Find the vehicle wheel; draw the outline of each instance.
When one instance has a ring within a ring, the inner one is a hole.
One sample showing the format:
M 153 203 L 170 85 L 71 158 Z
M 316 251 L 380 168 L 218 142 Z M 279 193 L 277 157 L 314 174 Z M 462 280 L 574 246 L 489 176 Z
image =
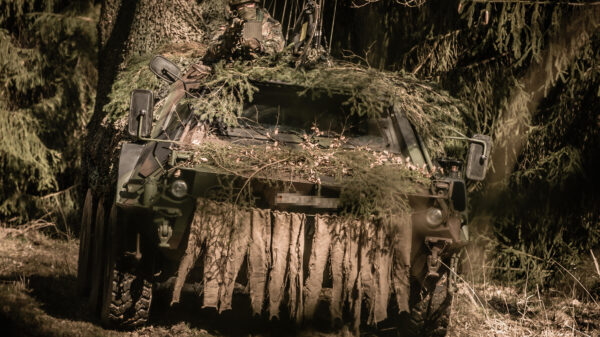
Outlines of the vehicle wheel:
M 80 242 L 78 260 L 77 288 L 80 296 L 85 296 L 89 295 L 90 289 L 91 273 L 92 259 L 93 255 L 91 250 L 92 248 L 92 228 L 93 206 L 93 199 L 91 191 L 88 189 L 84 203 L 82 214 L 80 233 Z
M 107 229 L 106 244 L 106 257 L 104 268 L 104 285 L 102 299 L 101 320 L 104 325 L 122 329 L 130 329 L 144 324 L 148 321 L 150 307 L 152 299 L 152 284 L 142 276 L 120 265 L 117 260 L 120 250 L 118 246 L 118 231 L 121 227 L 117 225 L 118 221 L 117 207 L 113 205 L 110 213 L 109 222 Z
M 92 256 L 91 276 L 90 285 L 90 289 L 89 306 L 93 314 L 97 314 L 99 309 L 99 304 L 100 294 L 102 291 L 102 272 L 104 249 L 105 226 L 104 209 L 104 200 L 102 197 L 98 203 L 94 226 L 94 234 L 91 246 Z
M 446 271 L 435 284 L 428 289 L 423 289 L 417 293 L 411 312 L 406 323 L 406 334 L 403 336 L 412 337 L 422 336 L 441 337 L 446 336 L 454 293 L 451 289 L 450 283 L 451 281 Z

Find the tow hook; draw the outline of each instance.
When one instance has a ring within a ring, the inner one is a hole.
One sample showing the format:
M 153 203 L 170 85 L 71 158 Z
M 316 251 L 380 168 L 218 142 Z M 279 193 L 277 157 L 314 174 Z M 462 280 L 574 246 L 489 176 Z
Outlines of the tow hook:
M 427 257 L 427 265 L 428 271 L 425 278 L 439 278 L 439 273 L 438 271 L 441 265 L 441 255 L 446 248 L 452 243 L 451 239 L 436 237 L 426 237 L 425 242 L 426 245 L 432 254 Z
M 139 262 L 141 260 L 142 256 L 140 246 L 140 233 L 137 233 L 136 238 L 136 251 L 134 252 L 125 252 L 125 255 L 133 257 L 135 260 L 135 262 Z
M 162 219 L 162 222 L 159 224 L 158 229 L 159 247 L 164 247 L 168 248 L 169 246 L 168 242 L 172 236 L 173 230 L 169 224 L 169 221 L 166 219 Z

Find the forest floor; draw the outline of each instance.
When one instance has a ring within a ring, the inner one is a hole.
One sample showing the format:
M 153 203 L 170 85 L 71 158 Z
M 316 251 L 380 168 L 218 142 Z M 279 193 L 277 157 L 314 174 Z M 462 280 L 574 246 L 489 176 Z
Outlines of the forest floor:
M 192 298 L 178 307 L 152 312 L 151 325 L 129 332 L 120 332 L 103 329 L 87 307 L 87 301 L 76 294 L 76 284 L 78 240 L 62 233 L 63 238 L 54 238 L 42 233 L 39 228 L 50 225 L 43 222 L 17 229 L 0 226 L 0 325 L 3 336 L 205 336 L 280 336 L 284 330 L 273 332 L 247 333 L 253 329 L 246 329 L 230 319 L 220 319 L 198 310 Z M 587 303 L 561 295 L 542 295 L 538 292 L 524 295 L 522 290 L 485 283 L 460 282 L 454 304 L 448 336 L 600 336 L 600 305 L 591 302 Z M 296 336 L 334 336 L 342 334 L 320 333 L 312 331 L 297 331 Z

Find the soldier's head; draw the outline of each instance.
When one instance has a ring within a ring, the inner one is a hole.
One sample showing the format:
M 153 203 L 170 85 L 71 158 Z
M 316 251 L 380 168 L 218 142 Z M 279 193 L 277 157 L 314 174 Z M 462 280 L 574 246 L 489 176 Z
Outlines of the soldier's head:
M 236 14 L 243 19 L 249 19 L 248 16 L 252 16 L 256 14 L 256 9 L 259 5 L 260 1 L 258 0 L 229 0 L 229 5 L 232 11 Z

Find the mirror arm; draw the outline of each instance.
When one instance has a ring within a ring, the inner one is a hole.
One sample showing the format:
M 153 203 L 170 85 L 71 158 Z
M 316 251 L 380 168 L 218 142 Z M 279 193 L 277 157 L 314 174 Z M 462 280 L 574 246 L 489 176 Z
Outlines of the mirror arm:
M 454 136 L 444 136 L 443 138 L 460 140 L 467 141 L 471 143 L 477 143 L 482 145 L 483 147 L 483 153 L 481 156 L 480 160 L 486 161 L 487 157 L 486 155 L 487 151 L 487 145 L 485 141 L 477 139 L 471 138 L 469 138 L 465 136 L 458 137 Z
M 146 115 L 146 110 L 141 110 L 139 114 L 139 122 L 137 134 L 138 138 L 140 138 L 141 139 L 143 123 L 145 115 Z
M 144 116 L 142 114 L 139 118 L 138 134 L 138 138 L 141 138 L 142 133 L 142 129 Z
M 487 159 L 488 159 L 486 155 L 487 151 L 487 143 L 481 140 L 470 138 L 469 141 L 473 143 L 477 143 L 482 145 L 483 149 L 483 153 L 481 156 L 480 160 L 484 161 Z

